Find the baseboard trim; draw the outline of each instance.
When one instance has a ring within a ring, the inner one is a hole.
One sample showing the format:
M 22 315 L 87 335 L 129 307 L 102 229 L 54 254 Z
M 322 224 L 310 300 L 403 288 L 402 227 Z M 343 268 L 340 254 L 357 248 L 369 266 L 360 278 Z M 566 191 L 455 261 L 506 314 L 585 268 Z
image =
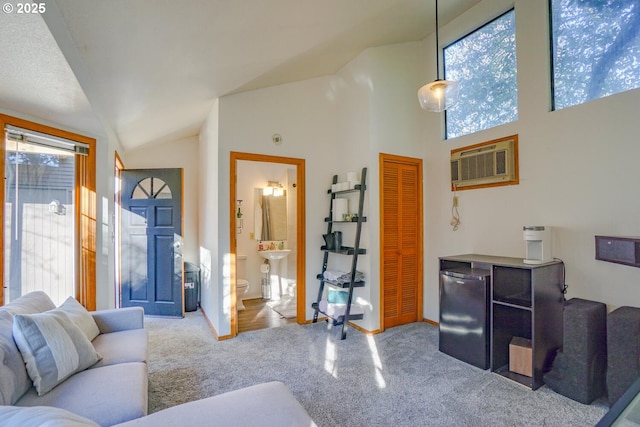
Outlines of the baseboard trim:
M 374 331 L 367 330 L 351 322 L 349 322 L 349 326 L 367 335 L 375 335 L 380 333 L 383 332 L 381 329 L 373 330 Z
M 231 335 L 219 336 L 215 328 L 210 320 L 207 315 L 205 311 L 201 306 L 200 309 L 207 324 L 214 336 L 217 341 L 227 340 L 228 339 L 233 338 L 233 336 Z
M 439 327 L 439 323 L 435 321 L 425 318 L 424 317 L 423 322 L 424 322 L 434 326 Z
M 360 332 L 365 334 L 368 335 L 374 335 L 383 332 L 382 330 L 378 329 L 379 330 L 370 331 L 363 328 L 354 323 L 350 322 L 348 324 L 349 327 L 352 327 Z M 329 319 L 329 318 L 325 316 L 326 317 L 318 317 L 317 321 L 318 322 L 316 323 L 323 322 Z M 301 325 L 308 324 L 312 324 L 313 320 L 309 319 L 311 320 L 307 320 L 302 323 L 300 323 Z
M 348 326 L 353 328 L 364 334 L 369 335 L 376 335 L 385 332 L 381 329 L 373 330 L 368 330 L 361 327 L 354 323 L 349 322 Z M 205 311 L 200 308 L 209 326 L 217 340 L 224 340 L 234 338 L 230 335 L 219 337 L 216 332 L 215 329 L 209 320 L 207 316 Z M 439 323 L 429 319 L 423 318 L 423 322 L 427 323 L 434 326 L 439 327 Z M 301 322 L 298 322 L 299 325 L 305 325 L 314 323 L 312 319 L 307 319 Z M 317 323 L 322 322 L 328 320 L 328 317 L 318 317 Z

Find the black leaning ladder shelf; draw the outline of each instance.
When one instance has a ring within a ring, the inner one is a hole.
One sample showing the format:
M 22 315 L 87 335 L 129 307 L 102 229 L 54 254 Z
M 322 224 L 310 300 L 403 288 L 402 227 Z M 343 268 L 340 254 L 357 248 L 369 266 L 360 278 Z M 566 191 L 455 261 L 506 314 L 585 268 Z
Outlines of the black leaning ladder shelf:
M 362 225 L 367 220 L 363 215 L 364 197 L 366 189 L 366 182 L 367 168 L 363 168 L 361 172 L 360 184 L 355 185 L 353 189 L 338 191 L 327 191 L 331 195 L 329 217 L 325 218 L 327 225 L 327 234 L 331 234 L 333 230 L 333 225 L 337 223 L 351 223 L 356 225 L 355 239 L 353 247 L 342 246 L 337 249 L 330 249 L 326 246 L 320 247 L 324 253 L 323 258 L 322 271 L 317 277 L 320 281 L 317 301 L 312 304 L 314 311 L 313 323 L 317 323 L 319 312 L 328 317 L 327 321 L 332 320 L 334 326 L 342 325 L 341 337 L 343 341 L 346 337 L 349 320 L 358 320 L 363 318 L 364 312 L 363 307 L 352 303 L 354 288 L 364 286 L 366 282 L 356 279 L 358 256 L 366 253 L 365 249 L 360 248 L 360 241 Z M 350 278 L 349 282 L 342 282 L 325 279 L 326 272 L 330 254 L 352 256 Z M 336 196 L 348 193 L 358 193 L 358 208 L 357 217 L 346 220 L 333 221 L 333 207 Z M 325 284 L 335 288 L 347 290 L 347 299 L 346 304 L 331 303 L 323 299 Z M 338 176 L 333 175 L 333 184 L 337 184 Z

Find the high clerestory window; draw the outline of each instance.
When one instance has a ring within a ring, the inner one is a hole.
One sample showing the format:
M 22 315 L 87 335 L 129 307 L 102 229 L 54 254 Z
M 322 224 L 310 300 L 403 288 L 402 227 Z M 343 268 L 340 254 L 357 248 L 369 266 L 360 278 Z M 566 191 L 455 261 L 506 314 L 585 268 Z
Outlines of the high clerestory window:
M 515 121 L 518 117 L 515 18 L 515 10 L 511 10 L 444 48 L 444 74 L 446 79 L 457 81 L 460 85 L 458 103 L 446 112 L 446 138 L 453 138 Z
M 557 110 L 640 87 L 640 2 L 636 0 L 550 0 L 551 24 L 553 109 Z

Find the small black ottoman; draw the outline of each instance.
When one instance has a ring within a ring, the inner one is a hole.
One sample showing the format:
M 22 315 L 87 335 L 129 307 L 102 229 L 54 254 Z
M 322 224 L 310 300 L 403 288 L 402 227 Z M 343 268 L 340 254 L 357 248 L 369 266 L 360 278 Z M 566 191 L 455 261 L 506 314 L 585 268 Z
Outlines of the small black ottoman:
M 607 344 L 608 358 L 606 379 L 609 404 L 612 406 L 633 383 L 636 379 L 640 378 L 640 308 L 623 306 L 609 313 L 607 320 Z
M 607 315 L 606 304 L 577 298 L 573 298 L 565 303 L 563 314 L 564 335 L 562 351 L 558 352 L 551 370 L 542 377 L 549 388 L 558 393 L 584 404 L 589 404 L 606 392 L 605 384 L 606 380 L 605 372 L 607 363 L 607 331 L 606 327 Z

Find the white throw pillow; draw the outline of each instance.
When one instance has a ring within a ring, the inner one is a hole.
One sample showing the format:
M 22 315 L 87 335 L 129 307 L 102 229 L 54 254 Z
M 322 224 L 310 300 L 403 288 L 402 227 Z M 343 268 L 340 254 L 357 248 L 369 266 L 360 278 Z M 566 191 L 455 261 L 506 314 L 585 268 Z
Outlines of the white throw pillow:
M 91 342 L 100 333 L 99 329 L 92 315 L 73 297 L 69 297 L 63 304 L 58 307 L 58 310 L 64 311 L 69 317 L 83 332 Z
M 13 336 L 25 362 L 27 371 L 33 382 L 39 396 L 43 395 L 70 376 L 75 373 L 86 369 L 99 361 L 101 357 L 82 331 L 76 326 L 64 312 L 56 310 L 34 314 L 18 314 L 14 316 L 13 325 Z
M 25 426 L 36 427 L 99 427 L 99 425 L 88 419 L 59 408 L 42 406 L 28 407 L 0 406 L 0 418 L 2 427 L 27 427 Z

